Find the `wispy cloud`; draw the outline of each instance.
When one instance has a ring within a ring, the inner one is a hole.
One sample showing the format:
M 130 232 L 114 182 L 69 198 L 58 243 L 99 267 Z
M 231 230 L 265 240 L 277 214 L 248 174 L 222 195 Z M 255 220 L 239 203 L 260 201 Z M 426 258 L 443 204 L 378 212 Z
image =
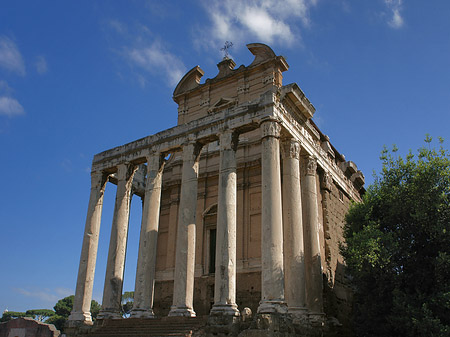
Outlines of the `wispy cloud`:
M 125 48 L 125 55 L 132 64 L 146 71 L 151 74 L 165 77 L 167 83 L 171 86 L 176 85 L 185 73 L 186 69 L 182 61 L 177 57 L 166 49 L 161 43 L 155 41 L 152 43 L 129 48 Z M 141 79 L 141 85 L 142 83 L 142 77 Z
M 26 74 L 24 61 L 20 52 L 18 48 L 14 42 L 9 38 L 2 35 L 0 38 L 0 67 L 23 76 Z
M 171 87 L 177 84 L 185 73 L 186 68 L 180 58 L 170 52 L 169 44 L 163 43 L 159 36 L 150 30 L 147 26 L 140 23 L 129 25 L 121 21 L 115 19 L 111 19 L 105 22 L 104 26 L 107 37 L 112 43 L 112 51 L 121 57 L 121 64 L 125 59 L 127 64 L 131 67 L 135 80 L 143 87 L 153 78 L 158 78 L 158 82 L 164 82 Z M 119 76 L 124 77 L 123 68 L 118 71 Z
M 48 67 L 47 62 L 44 56 L 41 55 L 37 57 L 37 61 L 35 62 L 36 70 L 39 74 L 44 74 L 48 71 Z
M 49 289 L 34 289 L 32 290 L 20 288 L 13 288 L 13 291 L 24 296 L 29 297 L 36 298 L 42 301 L 46 302 L 50 304 L 54 304 L 63 297 L 70 295 L 73 291 L 66 292 L 68 291 L 61 291 L 62 288 L 58 288 L 53 290 Z
M 274 0 L 256 0 L 252 1 L 230 0 L 205 0 L 203 3 L 206 10 L 212 23 L 212 28 L 201 30 L 208 32 L 204 38 L 208 39 L 212 39 L 216 42 L 222 42 L 226 40 L 232 40 L 239 43 L 252 37 L 258 41 L 272 44 L 278 42 L 288 44 L 292 44 L 299 39 L 298 28 L 297 23 L 299 19 L 303 26 L 309 26 L 310 22 L 309 15 L 309 9 L 317 3 L 317 0 L 286 0 L 282 1 Z
M 0 96 L 0 115 L 4 115 L 10 117 L 21 115 L 25 113 L 23 106 L 14 98 L 6 96 Z
M 404 23 L 404 21 L 401 13 L 402 7 L 402 0 L 384 0 L 384 2 L 387 7 L 389 11 L 389 16 L 388 25 L 393 28 L 397 29 L 402 27 Z
M 14 117 L 15 116 L 21 115 L 25 113 L 23 106 L 16 100 L 18 99 L 13 98 L 13 89 L 9 86 L 7 82 L 3 80 L 0 80 L 0 116 Z

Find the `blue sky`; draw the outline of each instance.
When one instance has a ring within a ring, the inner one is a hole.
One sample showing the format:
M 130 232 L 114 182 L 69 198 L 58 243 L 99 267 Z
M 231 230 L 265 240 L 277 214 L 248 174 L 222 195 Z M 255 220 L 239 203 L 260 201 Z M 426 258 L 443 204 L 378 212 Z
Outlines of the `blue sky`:
M 368 183 L 373 182 L 372 171 L 380 169 L 379 155 L 383 145 L 397 144 L 402 154 L 422 146 L 426 133 L 450 141 L 450 2 L 446 0 L 423 1 L 415 0 L 278 0 L 106 1 L 4 1 L 0 2 L 0 175 L 2 179 L 0 198 L 0 310 L 21 311 L 38 308 L 52 308 L 57 300 L 74 292 L 90 186 L 90 164 L 94 154 L 174 126 L 177 119 L 177 106 L 172 100 L 173 89 L 186 71 L 199 64 L 205 71 L 204 79 L 214 77 L 223 54 L 220 49 L 227 40 L 235 44 L 229 53 L 238 66 L 251 64 L 252 56 L 244 45 L 254 42 L 267 43 L 279 55 L 285 56 L 291 68 L 284 75 L 284 84 L 297 82 L 316 108 L 315 121 L 337 149 L 362 170 Z M 105 198 L 93 298 L 101 301 L 115 192 L 114 185 L 108 185 Z M 140 198 L 134 197 L 132 204 L 124 290 L 133 290 L 140 220 Z

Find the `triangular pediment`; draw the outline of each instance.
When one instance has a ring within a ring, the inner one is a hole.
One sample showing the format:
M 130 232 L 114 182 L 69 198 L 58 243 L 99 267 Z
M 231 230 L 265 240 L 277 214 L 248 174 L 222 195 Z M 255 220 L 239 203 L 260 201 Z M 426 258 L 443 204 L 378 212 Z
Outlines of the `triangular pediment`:
M 236 104 L 236 99 L 232 98 L 222 97 L 213 104 L 208 111 L 211 112 L 217 111 L 228 107 Z

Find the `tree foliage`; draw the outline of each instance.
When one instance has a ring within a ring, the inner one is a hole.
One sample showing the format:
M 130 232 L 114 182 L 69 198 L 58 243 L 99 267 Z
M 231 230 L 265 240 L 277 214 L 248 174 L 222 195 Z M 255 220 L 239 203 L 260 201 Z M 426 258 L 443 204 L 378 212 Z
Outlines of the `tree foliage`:
M 436 150 L 431 148 L 431 138 L 427 136 L 427 145 L 419 150 L 417 156 L 410 153 L 404 158 L 398 156 L 396 147 L 391 151 L 383 150 L 381 158 L 383 165 L 381 175 L 376 177 L 373 185 L 368 188 L 362 203 L 353 205 L 347 214 L 344 235 L 346 243 L 341 248 L 355 288 L 354 326 L 358 336 L 450 336 L 450 156 L 440 140 L 440 148 Z
M 70 295 L 60 300 L 56 303 L 54 307 L 55 315 L 46 320 L 45 323 L 54 324 L 56 328 L 62 332 L 64 331 L 64 326 L 71 312 L 73 307 L 74 295 Z M 93 320 L 95 320 L 100 310 L 100 304 L 93 299 L 91 302 L 91 315 Z
M 29 314 L 28 316 L 26 312 L 22 312 L 8 311 L 5 310 L 3 313 L 2 317 L 0 318 L 0 322 L 4 322 L 8 321 L 12 319 L 24 317 L 31 317 Z
M 33 310 L 28 310 L 27 309 L 26 314 L 28 317 L 32 317 L 35 320 L 42 322 L 46 321 L 49 318 L 55 315 L 55 311 L 54 311 L 50 309 L 31 309 Z
M 134 291 L 123 292 L 121 303 L 121 312 L 123 317 L 126 318 L 130 316 L 131 311 L 133 307 L 134 301 Z

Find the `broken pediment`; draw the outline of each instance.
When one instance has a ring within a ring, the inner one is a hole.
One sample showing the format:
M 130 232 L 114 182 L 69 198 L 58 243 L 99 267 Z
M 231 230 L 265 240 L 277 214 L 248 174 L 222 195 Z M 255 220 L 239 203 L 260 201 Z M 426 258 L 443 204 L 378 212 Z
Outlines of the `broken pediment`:
M 174 91 L 173 96 L 174 98 L 180 94 L 186 92 L 195 88 L 200 85 L 200 81 L 203 75 L 204 75 L 204 71 L 198 66 L 197 66 L 193 68 L 187 73 L 184 76 L 180 81 Z

